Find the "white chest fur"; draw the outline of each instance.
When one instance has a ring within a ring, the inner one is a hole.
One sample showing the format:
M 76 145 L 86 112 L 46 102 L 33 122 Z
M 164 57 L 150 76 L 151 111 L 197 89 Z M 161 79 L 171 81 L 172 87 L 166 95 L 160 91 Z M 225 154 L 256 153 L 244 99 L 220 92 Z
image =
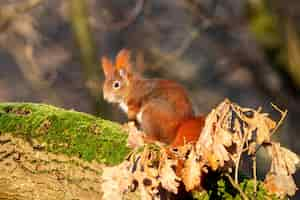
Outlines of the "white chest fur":
M 143 108 L 141 108 L 136 117 L 137 120 L 140 124 L 142 122 L 142 118 L 143 112 L 144 111 Z
M 142 119 L 143 109 L 139 109 L 141 110 L 137 113 L 136 118 L 136 119 L 140 124 L 142 121 Z M 128 106 L 124 103 L 120 103 L 119 105 L 122 110 L 126 113 L 128 113 Z
M 128 113 L 128 106 L 124 103 L 123 102 L 119 104 L 120 108 L 126 113 Z

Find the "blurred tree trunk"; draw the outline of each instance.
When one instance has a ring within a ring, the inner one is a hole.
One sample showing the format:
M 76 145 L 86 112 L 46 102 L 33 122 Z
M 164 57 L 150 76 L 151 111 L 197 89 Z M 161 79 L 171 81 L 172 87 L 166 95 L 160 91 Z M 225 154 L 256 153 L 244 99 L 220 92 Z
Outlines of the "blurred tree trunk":
M 100 98 L 101 90 L 101 79 L 102 81 L 99 64 L 96 54 L 95 42 L 93 38 L 90 26 L 88 21 L 89 17 L 87 3 L 85 0 L 70 0 L 70 17 L 73 33 L 77 44 L 81 59 L 82 71 L 84 76 L 85 82 L 90 94 L 97 113 L 104 114 L 106 106 L 104 101 Z

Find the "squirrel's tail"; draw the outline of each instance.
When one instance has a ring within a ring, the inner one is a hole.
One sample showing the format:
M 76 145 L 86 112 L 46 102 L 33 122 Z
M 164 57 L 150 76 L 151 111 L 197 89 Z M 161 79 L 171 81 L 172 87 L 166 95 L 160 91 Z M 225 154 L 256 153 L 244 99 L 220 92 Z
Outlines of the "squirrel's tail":
M 198 116 L 196 117 L 183 122 L 179 127 L 177 131 L 176 137 L 172 143 L 171 144 L 172 147 L 176 147 L 181 146 L 188 143 L 196 143 L 200 135 L 205 123 L 205 116 Z

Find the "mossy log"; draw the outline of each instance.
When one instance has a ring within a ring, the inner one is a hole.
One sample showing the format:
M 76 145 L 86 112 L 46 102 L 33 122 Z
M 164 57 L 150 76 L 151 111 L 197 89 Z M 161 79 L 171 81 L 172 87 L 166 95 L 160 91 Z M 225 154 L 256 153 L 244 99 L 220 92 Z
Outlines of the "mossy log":
M 71 110 L 66 110 L 47 105 L 26 103 L 0 103 L 0 199 L 97 199 L 101 199 L 101 170 L 104 165 L 114 165 L 120 163 L 130 151 L 126 145 L 127 135 L 117 123 L 110 122 L 97 117 Z

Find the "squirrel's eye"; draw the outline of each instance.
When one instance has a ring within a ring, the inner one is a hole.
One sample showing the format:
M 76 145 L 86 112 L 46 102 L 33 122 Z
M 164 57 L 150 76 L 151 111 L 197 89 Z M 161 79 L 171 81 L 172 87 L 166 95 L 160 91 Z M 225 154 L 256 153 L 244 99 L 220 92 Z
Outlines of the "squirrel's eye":
M 113 88 L 115 89 L 119 89 L 121 85 L 120 81 L 116 81 L 114 82 L 113 83 Z

